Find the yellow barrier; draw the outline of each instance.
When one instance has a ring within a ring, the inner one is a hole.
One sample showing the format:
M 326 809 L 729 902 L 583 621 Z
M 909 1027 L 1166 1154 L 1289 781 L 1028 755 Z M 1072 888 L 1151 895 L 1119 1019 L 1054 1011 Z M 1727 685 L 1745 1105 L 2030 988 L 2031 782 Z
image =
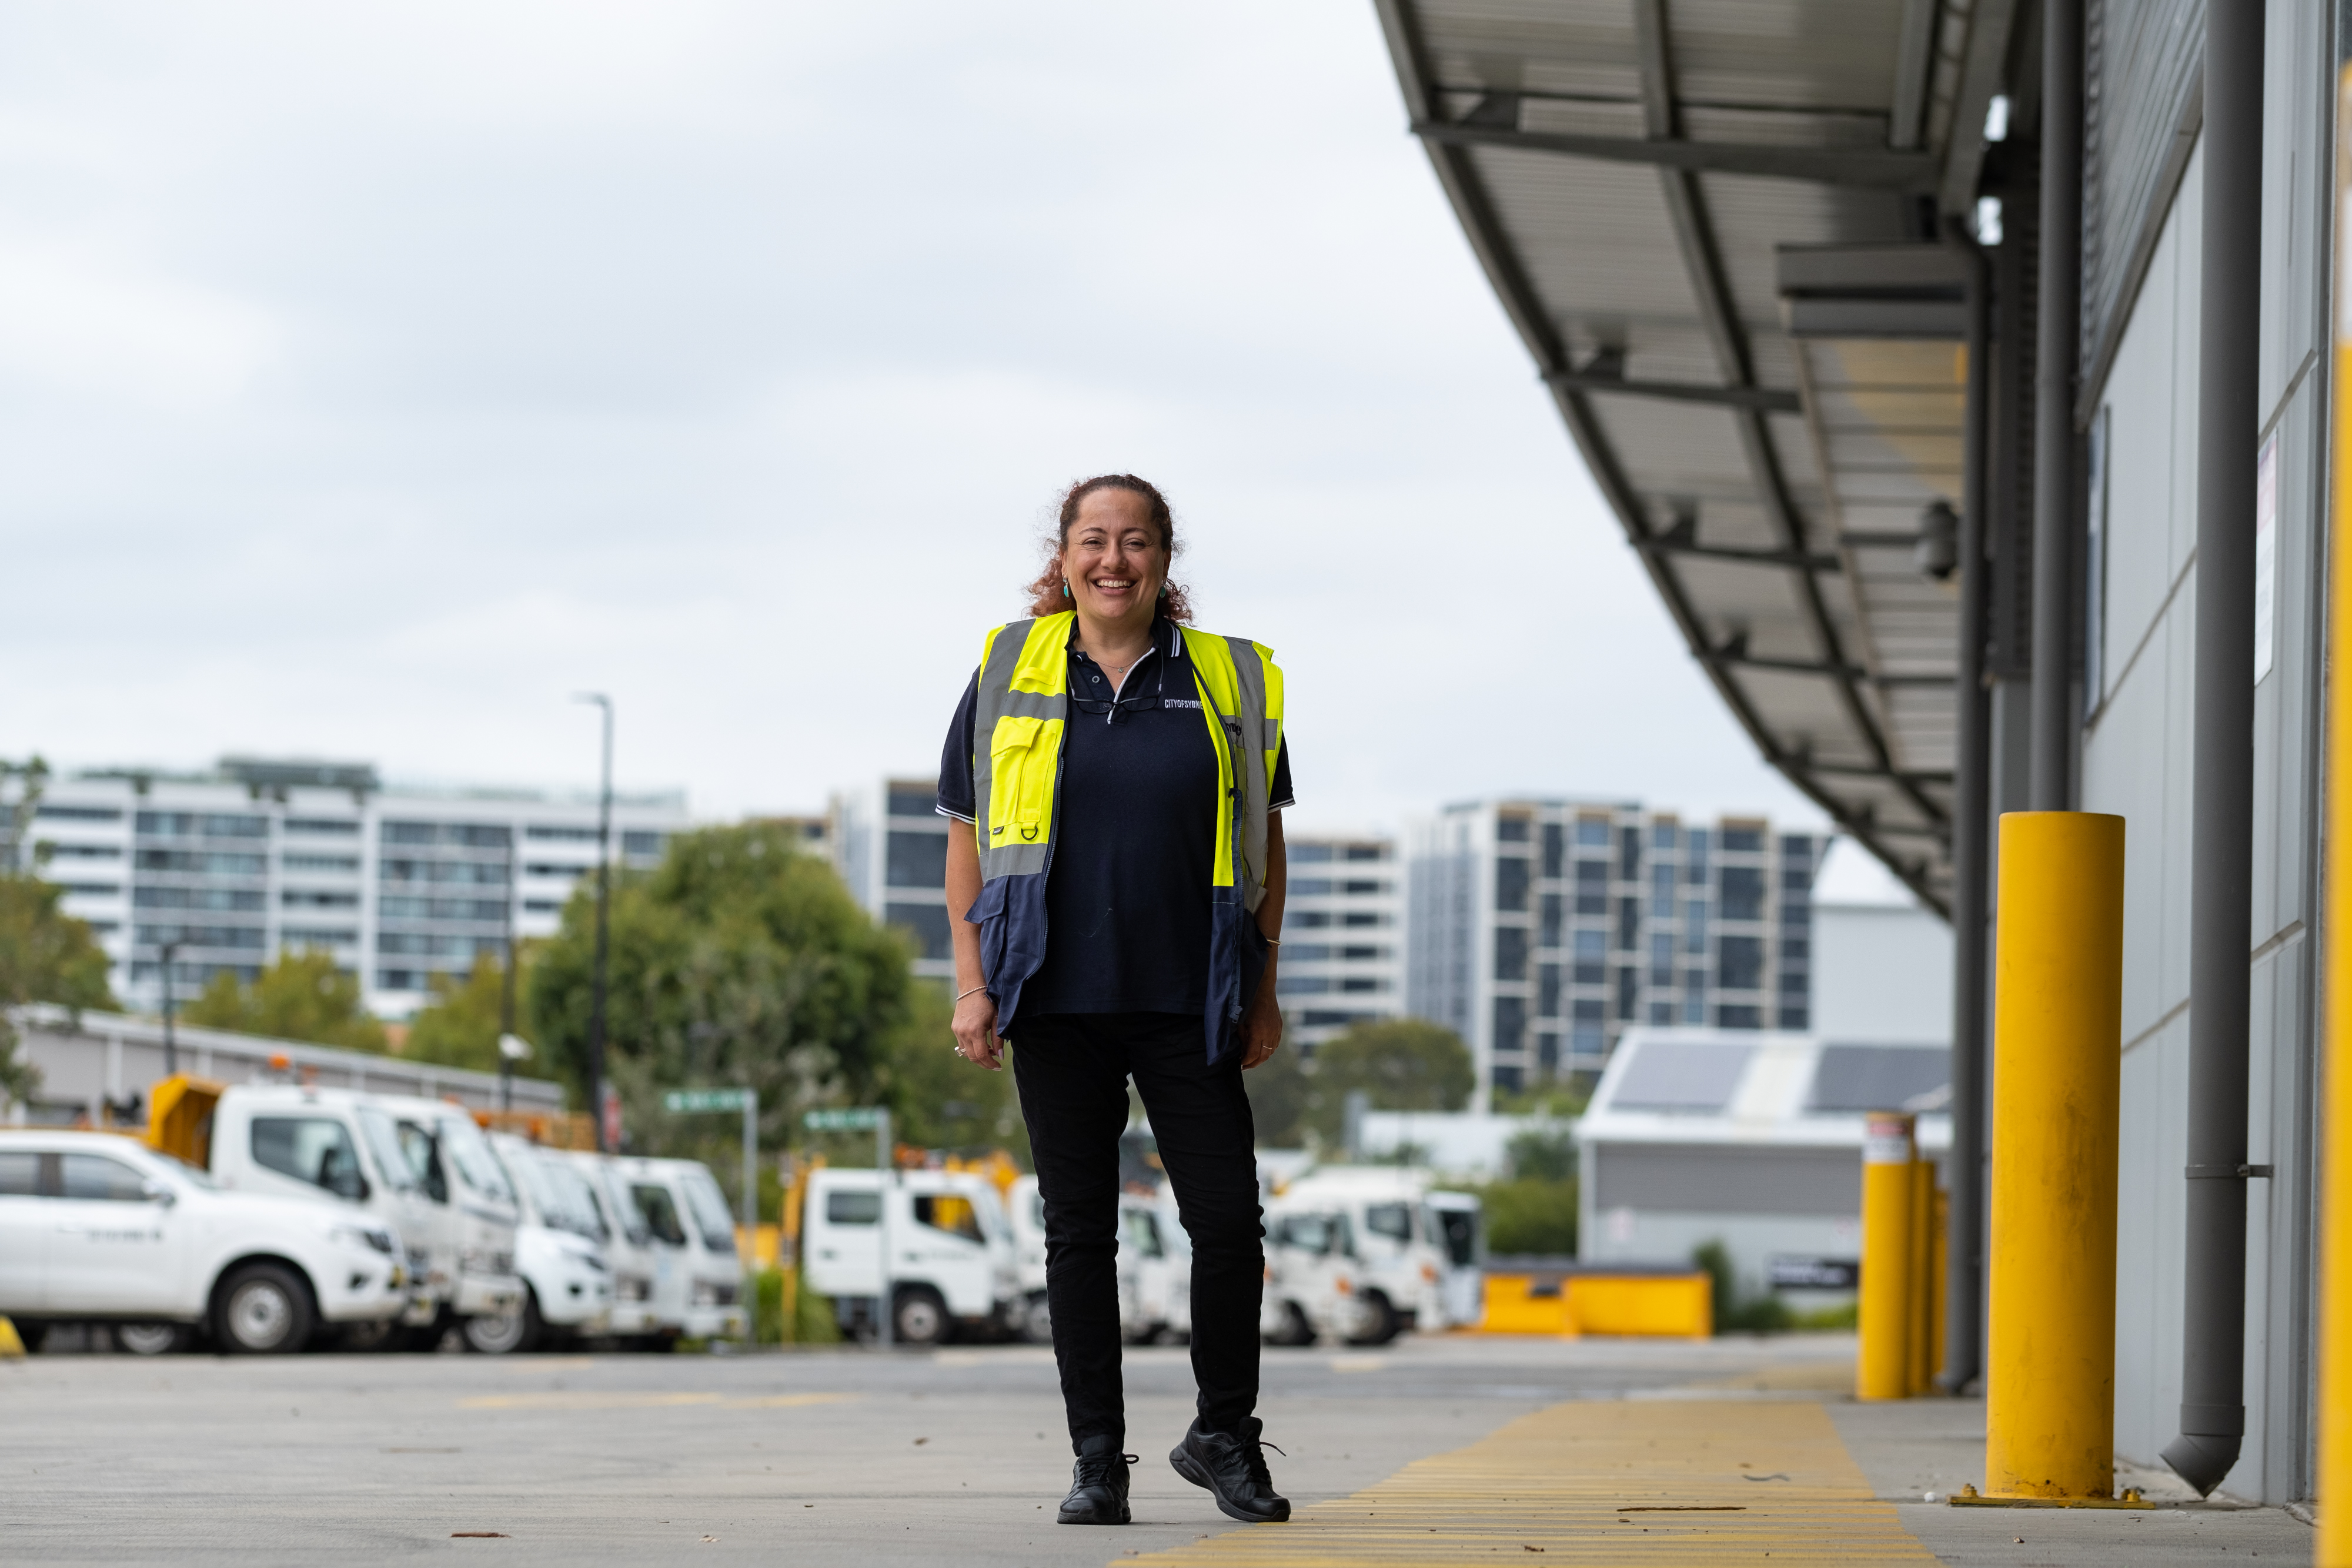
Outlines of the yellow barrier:
M 5 1315 L 0 1315 L 0 1360 L 23 1358 L 26 1354 L 26 1348 L 12 1321 Z
M 1913 1392 L 1915 1210 L 1917 1207 L 1916 1117 L 1906 1113 L 1873 1113 L 1866 1118 L 1863 1161 L 1863 1251 L 1858 1305 L 1857 1397 L 1864 1400 L 1900 1399 Z
M 2125 821 L 2117 816 L 2072 812 L 2019 812 L 2000 817 L 1997 944 L 1986 1494 L 1997 1497 L 2107 1498 L 2113 1494 L 2113 1412 Z
M 1479 1332 L 1576 1337 L 1581 1335 L 1697 1338 L 1712 1337 L 1712 1281 L 1706 1274 L 1614 1274 L 1595 1272 L 1560 1275 L 1489 1273 L 1485 1280 L 1485 1316 Z

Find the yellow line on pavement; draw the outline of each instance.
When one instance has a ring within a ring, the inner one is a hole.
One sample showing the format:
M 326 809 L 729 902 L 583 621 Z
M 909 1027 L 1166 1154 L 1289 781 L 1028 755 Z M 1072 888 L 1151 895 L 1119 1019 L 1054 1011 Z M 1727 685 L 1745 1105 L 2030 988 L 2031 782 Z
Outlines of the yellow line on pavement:
M 1118 1563 L 1190 1568 L 1346 1568 L 1362 1564 L 1457 1564 L 1532 1560 L 1699 1565 L 1736 1563 L 1933 1563 L 1936 1558 L 1899 1524 L 1894 1505 L 1876 1500 L 1822 1408 L 1814 1403 L 1693 1402 L 1580 1402 L 1559 1405 L 1514 1422 L 1470 1447 L 1415 1462 L 1384 1481 L 1352 1496 L 1299 1508 L 1288 1524 L 1243 1527 L 1171 1552 L 1117 1559 Z
M 800 1393 L 731 1398 L 715 1392 L 664 1392 L 656 1393 L 582 1390 L 561 1390 L 467 1397 L 457 1401 L 458 1408 L 483 1410 L 609 1410 L 693 1406 L 735 1409 L 787 1408 L 837 1403 L 860 1398 L 856 1394 L 832 1392 Z

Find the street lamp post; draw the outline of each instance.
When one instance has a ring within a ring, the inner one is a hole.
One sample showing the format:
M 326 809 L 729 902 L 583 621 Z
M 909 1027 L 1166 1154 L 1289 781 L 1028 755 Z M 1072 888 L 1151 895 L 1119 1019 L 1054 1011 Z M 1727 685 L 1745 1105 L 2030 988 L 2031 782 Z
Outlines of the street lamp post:
M 605 1029 L 611 861 L 611 828 L 614 708 L 610 697 L 603 694 L 580 694 L 575 700 L 596 704 L 602 711 L 602 769 L 598 833 L 599 854 L 591 1010 L 588 1048 L 588 1089 L 598 1151 L 608 1153 L 604 1106 L 605 1089 Z
M 175 1004 L 173 972 L 178 952 L 183 945 L 181 940 L 175 939 L 163 944 L 160 949 L 163 987 L 163 1010 L 164 1035 L 165 1077 L 176 1076 Z

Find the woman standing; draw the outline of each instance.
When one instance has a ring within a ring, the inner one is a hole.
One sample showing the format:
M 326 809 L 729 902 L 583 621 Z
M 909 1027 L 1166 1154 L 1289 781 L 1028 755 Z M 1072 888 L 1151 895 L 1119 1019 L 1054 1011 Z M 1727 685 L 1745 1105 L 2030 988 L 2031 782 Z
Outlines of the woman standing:
M 1119 474 L 1081 481 L 1064 497 L 1047 567 L 1033 586 L 1032 618 L 991 631 L 945 743 L 938 809 L 960 824 L 950 828 L 947 890 L 957 970 L 956 1050 L 972 1062 L 997 1071 L 1009 1040 L 1045 1212 L 1048 1308 L 1076 1468 L 1059 1522 L 1123 1524 L 1129 1520 L 1115 1260 L 1119 1148 L 1133 1077 L 1193 1247 L 1192 1358 L 1199 1413 L 1170 1462 L 1235 1520 L 1269 1522 L 1289 1516 L 1266 1471 L 1256 1416 L 1263 1236 L 1251 1109 L 1239 1074 L 1273 1055 L 1282 1032 L 1273 980 L 1286 878 L 1278 810 L 1291 802 L 1279 671 L 1263 646 L 1192 630 L 1184 590 L 1167 580 L 1176 544 L 1169 505 L 1145 480 Z

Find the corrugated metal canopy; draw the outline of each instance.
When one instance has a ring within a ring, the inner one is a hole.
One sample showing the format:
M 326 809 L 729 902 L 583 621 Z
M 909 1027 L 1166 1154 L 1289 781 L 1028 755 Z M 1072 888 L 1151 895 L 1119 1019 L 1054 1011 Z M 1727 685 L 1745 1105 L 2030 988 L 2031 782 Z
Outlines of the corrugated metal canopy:
M 1953 337 L 1793 335 L 1785 324 L 1777 260 L 1782 246 L 1934 246 L 1937 190 L 1954 184 L 1941 152 L 1954 119 L 1983 111 L 1968 5 L 1929 0 L 1377 0 L 1408 108 L 1475 249 L 1545 378 L 1567 424 L 1695 655 L 1769 760 L 1933 905 L 1947 905 L 1958 587 L 1920 575 L 1912 556 L 1925 507 L 1961 502 L 1965 351 Z M 2007 5 L 1979 0 L 1976 20 L 2007 29 Z

